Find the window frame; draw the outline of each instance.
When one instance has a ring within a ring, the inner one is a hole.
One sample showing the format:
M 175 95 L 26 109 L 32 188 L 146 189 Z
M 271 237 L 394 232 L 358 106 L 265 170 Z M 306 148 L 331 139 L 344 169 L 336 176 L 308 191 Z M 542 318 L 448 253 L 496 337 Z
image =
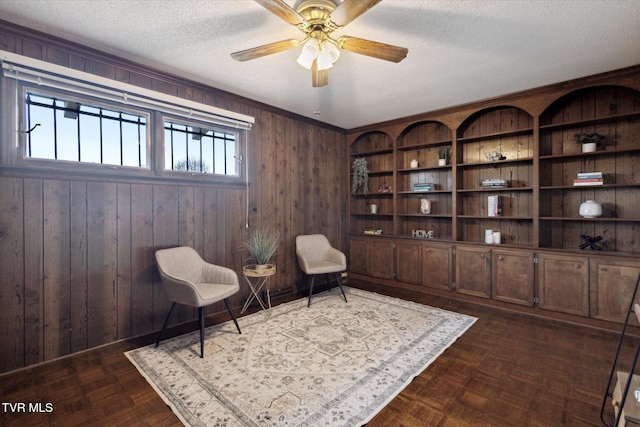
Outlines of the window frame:
M 0 57 L 2 72 L 0 76 L 0 168 L 6 170 L 29 170 L 64 176 L 80 174 L 107 177 L 137 177 L 154 180 L 167 180 L 172 182 L 189 181 L 228 185 L 247 185 L 248 179 L 246 166 L 248 133 L 255 121 L 254 117 L 127 83 L 9 52 L 0 50 Z M 28 157 L 26 153 L 27 148 L 26 127 L 27 102 L 26 95 L 28 88 L 35 93 L 70 101 L 77 100 L 93 107 L 100 107 L 125 113 L 142 114 L 146 116 L 146 163 L 145 167 Z M 164 170 L 164 117 L 183 123 L 197 123 L 205 128 L 223 132 L 232 132 L 236 135 L 237 175 L 226 175 L 211 173 L 188 173 Z
M 35 85 L 31 83 L 19 82 L 18 87 L 19 99 L 18 116 L 19 130 L 16 165 L 39 168 L 61 169 L 67 171 L 70 167 L 79 172 L 91 172 L 142 175 L 153 175 L 153 168 L 152 145 L 153 135 L 152 122 L 153 112 L 139 107 L 131 106 L 124 106 L 105 99 L 79 94 L 73 91 L 52 88 Z M 86 105 L 96 108 L 103 108 L 129 114 L 144 116 L 146 120 L 145 166 L 132 166 L 103 163 L 33 157 L 29 157 L 27 153 L 28 145 L 28 136 L 25 132 L 28 126 L 28 113 L 27 96 L 28 92 L 37 96 L 54 98 Z
M 160 129 L 162 133 L 160 138 L 162 142 L 157 148 L 157 168 L 159 176 L 170 177 L 176 179 L 191 179 L 245 184 L 246 175 L 245 171 L 246 145 L 246 131 L 194 119 L 189 119 L 176 115 L 159 113 L 156 128 Z M 207 128 L 209 130 L 236 134 L 236 164 L 238 175 L 227 175 L 189 171 L 185 171 L 170 169 L 166 169 L 166 160 L 165 155 L 167 142 L 164 137 L 165 127 L 166 121 L 188 126 Z

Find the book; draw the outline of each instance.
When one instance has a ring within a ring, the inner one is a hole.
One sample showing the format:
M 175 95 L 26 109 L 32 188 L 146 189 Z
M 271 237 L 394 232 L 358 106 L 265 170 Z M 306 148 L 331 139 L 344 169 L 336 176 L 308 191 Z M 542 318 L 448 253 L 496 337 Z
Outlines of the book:
M 382 233 L 382 229 L 367 229 L 369 230 L 364 230 L 364 234 L 369 235 L 381 235 Z
M 584 172 L 582 173 L 577 173 L 577 178 L 580 179 L 602 178 L 603 178 L 603 176 L 602 172 Z
M 484 179 L 481 184 L 481 188 L 506 188 L 508 185 L 507 181 L 503 179 Z
M 413 185 L 413 191 L 428 191 L 437 190 L 437 184 L 433 183 L 416 183 L 414 184 Z
M 575 186 L 588 186 L 603 185 L 603 178 L 583 178 L 581 179 L 574 179 L 573 184 Z
M 488 196 L 488 207 L 487 209 L 489 218 L 490 217 L 494 217 L 501 216 L 502 212 L 501 197 L 496 195 L 492 195 L 494 196 Z

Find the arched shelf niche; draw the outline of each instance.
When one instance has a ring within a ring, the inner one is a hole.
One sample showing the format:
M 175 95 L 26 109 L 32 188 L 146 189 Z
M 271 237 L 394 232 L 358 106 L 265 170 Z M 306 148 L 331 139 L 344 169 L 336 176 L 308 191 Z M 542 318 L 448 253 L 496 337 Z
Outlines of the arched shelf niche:
M 349 206 L 349 232 L 361 234 L 366 230 L 381 230 L 386 234 L 393 234 L 394 230 L 393 213 L 394 215 L 393 190 L 395 177 L 394 166 L 394 141 L 387 133 L 380 131 L 368 131 L 357 137 L 350 146 L 350 169 L 356 159 L 362 158 L 366 161 L 368 169 L 368 191 L 364 192 L 360 186 L 354 192 L 353 176 L 351 172 L 351 194 Z M 371 208 L 375 205 L 375 209 Z
M 541 114 L 539 144 L 539 190 L 540 246 L 545 248 L 578 250 L 586 237 L 599 239 L 598 244 L 603 250 L 640 255 L 640 214 L 638 210 L 640 195 L 640 95 L 637 90 L 621 86 L 608 85 L 583 88 L 569 93 L 557 99 Z M 576 135 L 598 133 L 605 138 L 597 145 L 595 151 L 583 152 L 582 146 L 576 141 Z M 602 215 L 596 218 L 584 218 L 579 215 L 579 207 L 585 200 L 594 200 L 602 206 Z M 589 173 L 595 181 L 581 181 L 579 177 Z
M 396 194 L 397 234 L 404 237 L 412 237 L 415 230 L 429 230 L 436 239 L 452 240 L 452 203 L 453 193 L 452 150 L 453 146 L 452 131 L 449 127 L 439 121 L 421 121 L 408 126 L 400 135 L 397 142 L 396 165 L 397 174 L 396 181 L 397 190 Z
M 493 230 L 501 233 L 501 242 L 510 245 L 526 247 L 534 247 L 537 242 L 534 220 L 534 157 L 535 151 L 533 118 L 527 111 L 511 106 L 497 106 L 477 111 L 469 116 L 456 131 L 455 157 L 456 161 L 456 175 L 454 180 L 456 188 L 456 234 L 457 240 L 479 243 L 485 242 L 485 230 Z

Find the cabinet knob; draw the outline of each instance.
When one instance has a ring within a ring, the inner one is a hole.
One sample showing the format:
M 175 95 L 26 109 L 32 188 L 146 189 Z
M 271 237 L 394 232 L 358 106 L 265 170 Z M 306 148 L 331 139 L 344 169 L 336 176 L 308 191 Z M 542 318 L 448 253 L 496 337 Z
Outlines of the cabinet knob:
M 498 260 L 503 260 L 503 256 L 498 256 Z
M 428 248 L 426 250 L 427 252 L 431 252 L 429 251 L 432 249 Z
M 480 254 L 480 258 L 484 258 L 486 256 L 484 254 Z
M 600 269 L 602 271 L 607 271 L 607 268 L 603 266 L 601 266 Z
M 574 264 L 574 268 L 578 269 L 582 266 L 580 264 L 576 263 Z

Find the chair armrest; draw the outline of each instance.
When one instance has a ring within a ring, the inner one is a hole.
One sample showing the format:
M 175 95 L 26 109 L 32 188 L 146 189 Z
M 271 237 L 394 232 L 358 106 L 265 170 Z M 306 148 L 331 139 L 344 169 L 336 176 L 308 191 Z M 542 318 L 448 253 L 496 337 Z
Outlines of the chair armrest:
M 306 259 L 298 249 L 296 249 L 296 254 L 298 258 L 299 264 L 300 262 L 300 268 L 305 272 L 309 271 L 310 267 L 309 264 Z
M 205 262 L 202 267 L 202 281 L 206 283 L 221 284 L 235 285 L 239 285 L 238 277 L 236 272 L 229 268 Z
M 346 257 L 344 253 L 339 250 L 334 248 L 330 248 L 327 252 L 327 260 L 339 265 L 343 266 L 346 271 Z

